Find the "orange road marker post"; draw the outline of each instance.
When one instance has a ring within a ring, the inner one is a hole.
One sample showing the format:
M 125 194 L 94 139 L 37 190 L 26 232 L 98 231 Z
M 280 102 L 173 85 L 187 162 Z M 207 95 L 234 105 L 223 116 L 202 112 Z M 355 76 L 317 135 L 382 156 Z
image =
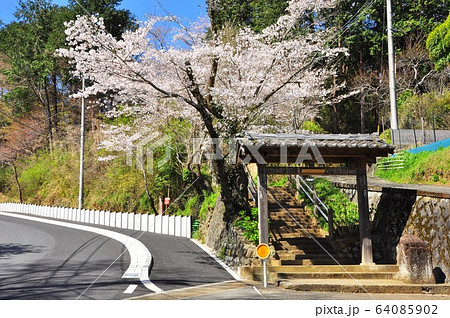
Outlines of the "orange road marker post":
M 270 253 L 270 249 L 268 245 L 264 243 L 262 243 L 258 245 L 256 250 L 257 252 L 258 257 L 261 259 L 263 266 L 264 288 L 268 287 L 267 286 L 267 258 L 269 257 Z

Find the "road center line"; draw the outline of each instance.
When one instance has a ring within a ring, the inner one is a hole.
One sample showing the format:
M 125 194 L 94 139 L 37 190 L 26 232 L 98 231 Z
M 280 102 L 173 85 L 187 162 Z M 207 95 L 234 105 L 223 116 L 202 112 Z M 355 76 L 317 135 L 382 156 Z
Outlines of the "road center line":
M 130 255 L 131 262 L 128 268 L 122 277 L 123 278 L 138 278 L 146 288 L 156 293 L 162 292 L 163 291 L 149 280 L 149 270 L 152 260 L 151 254 L 144 244 L 138 240 L 129 236 L 109 230 L 97 228 L 89 226 L 58 221 L 55 220 L 45 219 L 24 215 L 0 212 L 0 215 L 33 221 L 65 227 L 96 233 L 113 239 L 125 245 Z

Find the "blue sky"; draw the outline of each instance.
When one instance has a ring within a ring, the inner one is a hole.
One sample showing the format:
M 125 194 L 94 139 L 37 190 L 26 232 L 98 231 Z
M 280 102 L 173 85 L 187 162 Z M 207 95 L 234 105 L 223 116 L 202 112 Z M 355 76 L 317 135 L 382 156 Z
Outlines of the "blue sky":
M 174 15 L 180 17 L 190 20 L 197 20 L 198 16 L 206 16 L 206 7 L 205 0 L 160 0 L 160 2 L 166 10 L 170 12 Z M 153 0 L 122 0 L 121 8 L 128 9 L 133 13 L 134 13 L 138 20 L 144 20 L 146 14 L 165 14 L 164 10 L 158 5 L 157 1 Z M 10 22 L 14 19 L 13 13 L 14 13 L 19 0 L 0 0 L 0 19 L 6 24 Z M 53 0 L 53 3 L 60 5 L 67 5 L 67 0 Z

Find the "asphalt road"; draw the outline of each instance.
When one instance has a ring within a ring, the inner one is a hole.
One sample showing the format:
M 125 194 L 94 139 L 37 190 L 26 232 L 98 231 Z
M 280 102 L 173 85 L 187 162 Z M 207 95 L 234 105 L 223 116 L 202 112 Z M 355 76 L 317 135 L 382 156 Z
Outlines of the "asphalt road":
M 110 238 L 93 233 L 69 228 L 5 216 L 0 216 L 0 299 L 122 299 L 152 293 L 139 282 L 141 281 L 121 278 L 130 263 L 130 257 L 124 245 Z M 153 265 L 150 276 L 151 282 L 165 291 L 231 280 L 234 279 L 219 264 L 189 239 L 130 230 L 120 230 L 105 227 L 105 229 L 112 230 L 137 238 L 148 248 L 153 257 Z M 137 285 L 132 294 L 124 293 L 131 285 Z

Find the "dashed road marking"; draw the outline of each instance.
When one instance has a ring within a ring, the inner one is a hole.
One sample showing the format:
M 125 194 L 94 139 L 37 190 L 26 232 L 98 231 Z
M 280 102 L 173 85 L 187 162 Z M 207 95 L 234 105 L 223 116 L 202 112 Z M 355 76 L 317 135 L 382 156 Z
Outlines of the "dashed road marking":
M 127 294 L 132 294 L 138 286 L 139 285 L 134 284 L 130 284 L 127 289 L 122 293 Z

